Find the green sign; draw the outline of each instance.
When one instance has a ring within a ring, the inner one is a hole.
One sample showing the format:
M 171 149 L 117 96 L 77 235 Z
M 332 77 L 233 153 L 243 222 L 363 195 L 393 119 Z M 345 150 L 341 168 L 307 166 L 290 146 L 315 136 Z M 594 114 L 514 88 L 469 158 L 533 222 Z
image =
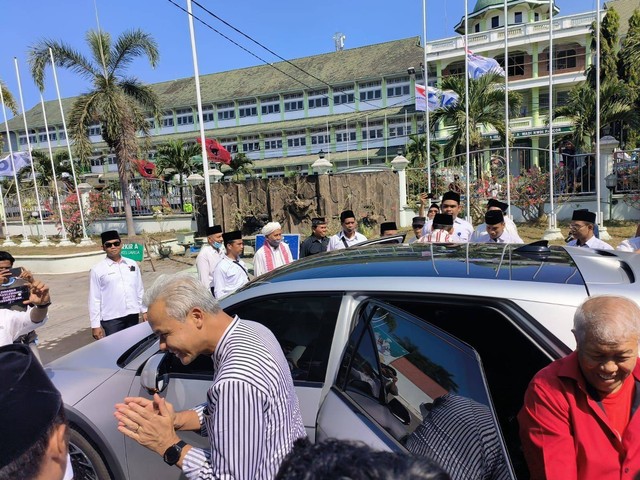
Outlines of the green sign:
M 126 258 L 128 258 L 135 261 L 142 262 L 143 260 L 144 253 L 143 249 L 143 245 L 138 243 L 130 243 L 128 244 L 124 244 L 121 251 L 121 255 Z

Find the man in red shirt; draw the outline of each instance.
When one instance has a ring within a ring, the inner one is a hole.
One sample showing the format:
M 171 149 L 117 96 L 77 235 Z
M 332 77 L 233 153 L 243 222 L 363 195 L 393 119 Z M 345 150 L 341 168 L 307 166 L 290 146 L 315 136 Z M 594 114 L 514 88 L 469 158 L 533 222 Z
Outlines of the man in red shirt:
M 521 441 L 532 479 L 590 480 L 635 479 L 640 472 L 640 416 L 636 410 L 640 402 L 640 366 L 637 362 L 640 333 L 640 309 L 635 302 L 625 297 L 609 296 L 590 297 L 575 311 L 573 332 L 576 339 L 576 351 L 564 358 L 555 361 L 536 374 L 525 393 L 524 405 L 518 416 Z

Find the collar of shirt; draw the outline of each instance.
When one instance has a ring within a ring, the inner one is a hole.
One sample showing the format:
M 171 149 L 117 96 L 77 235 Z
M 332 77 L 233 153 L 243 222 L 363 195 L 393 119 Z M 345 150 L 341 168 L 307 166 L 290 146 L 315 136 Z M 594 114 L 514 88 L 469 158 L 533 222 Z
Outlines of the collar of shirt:
M 212 355 L 214 371 L 221 361 L 224 350 L 226 344 L 226 340 L 231 334 L 234 329 L 239 322 L 240 318 L 236 315 L 227 327 L 220 338 L 218 342 Z

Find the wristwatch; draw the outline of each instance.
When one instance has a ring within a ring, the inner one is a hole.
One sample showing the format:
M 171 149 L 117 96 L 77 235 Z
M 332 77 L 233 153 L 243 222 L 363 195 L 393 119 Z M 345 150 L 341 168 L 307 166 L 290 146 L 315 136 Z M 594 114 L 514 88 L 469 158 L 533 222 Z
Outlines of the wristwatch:
M 164 462 L 171 466 L 175 465 L 179 461 L 182 449 L 188 444 L 181 440 L 168 448 L 165 452 L 163 456 Z

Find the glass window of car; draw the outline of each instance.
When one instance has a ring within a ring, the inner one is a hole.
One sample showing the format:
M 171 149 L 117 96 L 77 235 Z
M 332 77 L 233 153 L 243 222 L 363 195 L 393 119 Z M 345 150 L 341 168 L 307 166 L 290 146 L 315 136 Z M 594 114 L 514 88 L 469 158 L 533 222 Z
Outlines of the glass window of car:
M 323 295 L 303 294 L 284 294 L 258 298 L 224 309 L 229 315 L 237 315 L 242 319 L 255 321 L 264 325 L 272 331 L 280 343 L 288 361 L 294 381 L 324 382 L 332 342 L 338 313 L 343 295 L 336 293 L 324 293 Z
M 413 453 L 432 457 L 451 473 L 455 472 L 461 478 L 480 478 L 486 473 L 488 478 L 498 478 L 509 473 L 504 446 L 498 428 L 478 355 L 471 347 L 401 310 L 371 301 L 360 310 L 357 326 L 352 334 L 340 370 L 337 386 L 383 429 Z

